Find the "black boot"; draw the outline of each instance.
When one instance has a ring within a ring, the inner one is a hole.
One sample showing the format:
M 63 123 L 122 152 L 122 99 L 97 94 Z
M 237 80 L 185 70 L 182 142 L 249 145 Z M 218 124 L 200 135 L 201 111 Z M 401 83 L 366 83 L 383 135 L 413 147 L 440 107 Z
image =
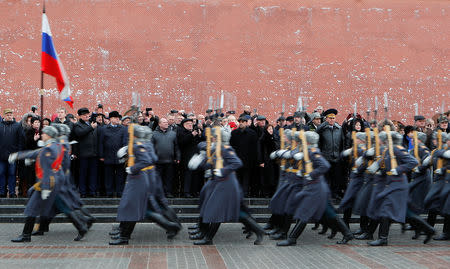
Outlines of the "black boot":
M 209 224 L 207 223 L 200 223 L 199 228 L 199 232 L 195 234 L 190 235 L 189 238 L 189 239 L 194 240 L 199 240 L 203 239 L 206 235 L 206 234 L 209 229 Z
M 71 220 L 71 221 L 76 228 L 78 232 L 78 234 L 74 239 L 74 241 L 80 241 L 84 236 L 87 232 L 88 230 L 86 222 L 83 221 L 76 212 L 72 211 L 66 216 Z
M 374 240 L 373 235 L 375 231 L 378 226 L 379 222 L 375 220 L 369 219 L 369 223 L 367 227 L 367 231 L 358 236 L 355 236 L 355 239 L 360 240 Z
M 17 238 L 11 240 L 11 242 L 16 242 L 14 243 L 23 242 L 31 242 L 31 235 L 35 221 L 36 218 L 34 217 L 26 217 L 24 226 L 22 234 Z
M 350 223 L 352 212 L 352 208 L 347 208 L 349 209 L 344 210 L 343 215 L 343 220 L 345 224 L 346 224 L 349 229 L 350 227 L 349 225 Z
M 368 228 L 369 218 L 366 216 L 360 216 L 360 229 L 353 233 L 355 235 L 360 235 L 366 231 L 368 230 Z
M 43 217 L 45 216 L 40 216 L 39 219 L 39 228 L 35 231 L 33 231 L 31 235 L 34 236 L 40 236 L 44 235 L 45 232 L 48 232 L 49 225 L 51 218 Z
M 134 229 L 136 222 L 121 222 L 121 230 L 119 238 L 109 242 L 109 245 L 128 245 L 128 242 L 130 238 L 131 234 Z
M 90 214 L 90 212 L 85 208 L 81 207 L 80 210 L 80 211 L 87 219 L 87 225 L 88 229 L 90 229 L 92 225 L 96 220 L 96 218 Z
M 388 236 L 389 232 L 390 220 L 389 218 L 383 217 L 380 221 L 379 233 L 379 237 L 377 240 L 369 242 L 368 243 L 369 246 L 384 246 L 388 245 Z
M 433 238 L 435 240 L 439 240 L 443 241 L 450 240 L 450 215 L 444 215 L 444 220 L 443 233 L 437 237 Z
M 174 230 L 178 231 L 181 229 L 181 225 L 177 223 L 169 221 L 162 215 L 153 211 L 147 211 L 146 217 L 150 218 L 149 219 L 157 224 L 166 230 Z
M 427 223 L 433 227 L 434 227 L 438 213 L 434 210 L 430 210 L 428 214 L 427 221 Z
M 424 244 L 428 243 L 431 239 L 434 234 L 436 233 L 433 227 L 426 222 L 418 216 L 414 214 L 409 214 L 409 216 L 407 218 L 407 222 L 414 226 L 416 230 L 416 235 L 419 230 L 419 234 L 420 236 L 420 231 L 424 231 L 426 235 L 426 239 L 424 240 Z
M 213 240 L 213 238 L 217 232 L 220 226 L 220 223 L 211 223 L 207 232 L 206 233 L 205 238 L 199 241 L 195 241 L 194 244 L 195 245 L 212 245 L 213 243 L 212 238 Z
M 347 244 L 347 242 L 353 239 L 354 239 L 354 237 L 347 225 L 344 222 L 344 221 L 337 216 L 333 219 L 331 221 L 335 227 L 335 229 L 339 231 L 343 234 L 343 238 L 342 240 L 337 242 L 337 244 Z
M 257 238 L 254 242 L 254 245 L 260 245 L 262 242 L 264 233 L 266 233 L 264 231 L 258 224 L 250 215 L 246 214 L 241 214 L 240 221 L 253 232 L 256 234 Z
M 296 245 L 296 242 L 298 238 L 301 234 L 305 228 L 307 223 L 305 222 L 297 222 L 293 229 L 289 235 L 289 237 L 285 240 L 277 243 L 277 246 L 287 246 Z

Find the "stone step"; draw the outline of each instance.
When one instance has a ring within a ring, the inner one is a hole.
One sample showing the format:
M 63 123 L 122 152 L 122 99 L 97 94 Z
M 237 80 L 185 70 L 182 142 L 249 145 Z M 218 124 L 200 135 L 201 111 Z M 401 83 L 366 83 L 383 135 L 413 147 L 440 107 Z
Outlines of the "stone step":
M 119 205 L 120 198 L 82 198 L 82 201 L 87 205 Z M 171 205 L 198 205 L 200 199 L 196 198 L 170 198 L 167 202 Z M 4 205 L 26 205 L 28 198 L 0 198 L 0 207 Z M 245 204 L 250 205 L 248 206 L 255 205 L 268 205 L 271 199 L 263 198 L 245 198 L 244 200 Z
M 90 213 L 95 214 L 110 214 L 114 215 L 118 213 L 117 212 L 118 205 L 86 205 L 85 207 Z M 199 212 L 198 205 L 170 205 L 174 210 L 177 214 L 198 214 Z M 16 214 L 20 214 L 24 212 L 25 206 L 23 205 L 0 205 L 0 215 Z M 249 207 L 253 215 L 254 214 L 271 214 L 270 210 L 267 205 L 251 205 Z

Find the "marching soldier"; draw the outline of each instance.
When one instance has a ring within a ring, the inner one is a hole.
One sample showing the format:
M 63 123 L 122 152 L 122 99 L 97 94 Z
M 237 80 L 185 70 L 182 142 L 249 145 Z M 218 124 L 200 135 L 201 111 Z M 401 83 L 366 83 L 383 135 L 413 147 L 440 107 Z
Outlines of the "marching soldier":
M 352 168 L 350 174 L 350 181 L 344 196 L 341 202 L 339 207 L 343 210 L 344 214 L 344 221 L 348 227 L 352 213 L 353 208 L 358 194 L 364 184 L 365 177 L 364 176 L 365 166 L 361 166 L 363 153 L 366 151 L 366 141 L 369 148 L 371 145 L 371 138 L 370 129 L 366 128 L 366 133 L 352 131 L 353 147 L 343 151 L 342 156 L 345 158 L 350 158 L 352 164 Z M 363 220 L 363 226 L 365 224 Z
M 424 160 L 424 165 L 428 164 L 432 164 L 433 168 L 433 182 L 424 202 L 425 208 L 429 210 L 429 215 L 430 225 L 433 226 L 437 215 L 440 213 L 444 218 L 444 224 L 443 233 L 439 236 L 434 238 L 434 240 L 450 240 L 450 200 L 449 170 L 449 156 L 448 149 L 444 148 L 450 143 L 446 133 L 439 130 L 433 134 L 433 142 L 437 147 L 428 158 Z M 447 145 L 445 145 L 446 141 Z
M 24 214 L 27 216 L 22 234 L 18 238 L 10 240 L 13 242 L 31 242 L 31 235 L 35 220 L 37 216 L 50 217 L 54 215 L 54 206 L 60 186 L 59 182 L 61 182 L 64 176 L 61 168 L 61 164 L 63 159 L 63 148 L 55 142 L 58 132 L 56 128 L 51 126 L 47 126 L 42 129 L 42 134 L 41 138 L 44 144 L 42 148 L 31 152 L 24 152 L 14 153 L 10 155 L 10 161 L 14 161 L 18 159 L 29 159 L 36 158 L 36 174 L 38 182 L 32 188 L 34 190 L 27 204 Z M 76 226 L 82 227 L 82 224 L 78 217 L 72 212 L 69 217 Z M 87 232 L 84 229 L 82 233 Z
M 382 151 L 382 155 L 379 161 L 375 162 L 369 168 L 374 173 L 378 172 L 380 177 L 371 202 L 373 211 L 370 217 L 375 220 L 378 220 L 380 225 L 379 232 L 379 238 L 374 241 L 368 242 L 369 246 L 382 246 L 388 244 L 388 240 L 389 228 L 392 221 L 401 223 L 405 223 L 407 210 L 408 194 L 408 185 L 405 173 L 411 171 L 416 167 L 418 163 L 416 159 L 408 153 L 406 149 L 401 146 L 402 140 L 402 136 L 396 132 L 390 132 L 390 125 L 385 125 L 385 132 L 380 133 L 380 140 L 385 142 L 386 146 Z
M 220 127 L 215 127 L 214 135 L 215 143 L 211 149 L 211 153 L 214 157 L 209 163 L 205 155 L 195 155 L 195 161 L 191 162 L 189 166 L 193 169 L 202 166 L 207 170 L 211 169 L 213 170 L 211 179 L 204 186 L 202 192 L 203 197 L 200 212 L 200 216 L 204 226 L 207 226 L 204 238 L 202 240 L 194 242 L 194 245 L 209 245 L 213 244 L 212 240 L 220 226 L 224 222 L 235 222 L 240 221 L 247 227 L 257 234 L 257 238 L 253 244 L 257 245 L 261 244 L 264 231 L 248 213 L 242 210 L 242 205 L 243 193 L 236 178 L 235 170 L 242 166 L 242 162 L 231 147 L 226 145 L 222 145 L 222 136 Z
M 344 244 L 353 239 L 353 236 L 342 220 L 337 216 L 335 211 L 331 204 L 330 197 L 330 191 L 324 179 L 324 175 L 330 167 L 330 164 L 321 156 L 320 151 L 317 147 L 319 136 L 316 132 L 309 131 L 300 133 L 302 139 L 302 150 L 292 156 L 295 160 L 300 162 L 297 176 L 302 177 L 303 187 L 295 196 L 292 202 L 297 205 L 293 215 L 293 219 L 297 220 L 296 224 L 286 240 L 277 243 L 277 246 L 287 246 L 296 245 L 297 239 L 301 234 L 309 221 L 318 221 L 322 219 L 331 227 L 342 232 L 344 238 L 337 244 Z

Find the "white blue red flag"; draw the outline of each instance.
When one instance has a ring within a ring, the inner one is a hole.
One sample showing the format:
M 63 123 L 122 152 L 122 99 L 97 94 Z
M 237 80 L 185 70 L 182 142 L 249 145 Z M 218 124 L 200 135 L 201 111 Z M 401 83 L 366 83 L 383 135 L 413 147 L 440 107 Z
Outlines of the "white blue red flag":
M 57 86 L 59 92 L 62 100 L 69 104 L 69 106 L 73 108 L 73 100 L 71 96 L 69 80 L 68 79 L 61 61 L 59 59 L 54 46 L 51 32 L 47 17 L 45 13 L 43 13 L 42 20 L 42 46 L 41 67 L 41 71 L 56 78 Z

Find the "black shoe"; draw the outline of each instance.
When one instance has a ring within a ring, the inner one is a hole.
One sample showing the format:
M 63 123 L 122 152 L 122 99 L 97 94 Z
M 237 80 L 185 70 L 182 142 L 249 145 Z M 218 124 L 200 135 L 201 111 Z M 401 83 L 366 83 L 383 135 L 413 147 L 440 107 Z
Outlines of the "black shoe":
M 287 238 L 287 234 L 285 233 L 280 232 L 282 233 L 278 233 L 276 234 L 270 235 L 270 239 L 275 240 L 286 240 Z
M 313 226 L 312 230 L 317 230 L 319 228 L 320 224 L 319 223 L 315 223 L 314 228 Z
M 368 242 L 368 245 L 371 246 L 387 246 L 388 244 L 387 238 L 380 238 L 374 241 Z
M 344 236 L 342 240 L 337 242 L 337 244 L 347 244 L 348 242 L 349 241 L 353 239 L 354 239 L 354 235 L 350 233 L 350 234 Z
M 109 245 L 128 245 L 128 238 L 122 238 L 124 237 L 120 238 L 116 240 L 111 241 L 110 240 Z
M 279 246 L 291 246 L 296 245 L 296 239 L 292 238 L 287 238 L 287 239 L 277 243 L 276 245 Z
M 10 193 L 9 198 L 17 198 L 17 195 L 15 194 L 11 194 Z
M 213 241 L 211 240 L 209 240 L 205 238 L 206 239 L 203 239 L 199 241 L 196 241 L 192 244 L 197 245 L 212 245 L 213 243 Z
M 364 233 L 365 232 L 361 229 L 360 229 L 355 232 L 353 232 L 353 235 L 360 235 Z
M 83 239 L 85 234 L 88 232 L 85 231 L 79 231 L 78 235 L 74 238 L 74 241 L 79 241 Z
M 173 195 L 169 193 L 169 194 L 166 195 L 166 198 L 174 198 L 174 195 Z
M 44 234 L 44 232 L 39 230 L 37 231 L 32 232 L 32 234 L 30 235 L 35 236 L 43 236 Z
M 374 238 L 373 239 L 373 234 L 371 234 L 364 232 L 364 233 L 358 236 L 355 236 L 355 239 L 360 240 L 373 240 Z
M 442 233 L 442 234 L 438 236 L 433 238 L 433 240 L 444 241 L 450 240 L 450 234 Z
M 16 238 L 11 240 L 11 242 L 17 243 L 22 242 L 31 242 L 31 234 L 21 234 L 20 236 Z
M 6 198 L 8 196 L 5 194 L 0 194 L 0 198 Z
M 435 234 L 435 230 L 434 232 L 431 232 L 427 234 L 425 239 L 424 239 L 423 243 L 426 244 L 430 241 Z

